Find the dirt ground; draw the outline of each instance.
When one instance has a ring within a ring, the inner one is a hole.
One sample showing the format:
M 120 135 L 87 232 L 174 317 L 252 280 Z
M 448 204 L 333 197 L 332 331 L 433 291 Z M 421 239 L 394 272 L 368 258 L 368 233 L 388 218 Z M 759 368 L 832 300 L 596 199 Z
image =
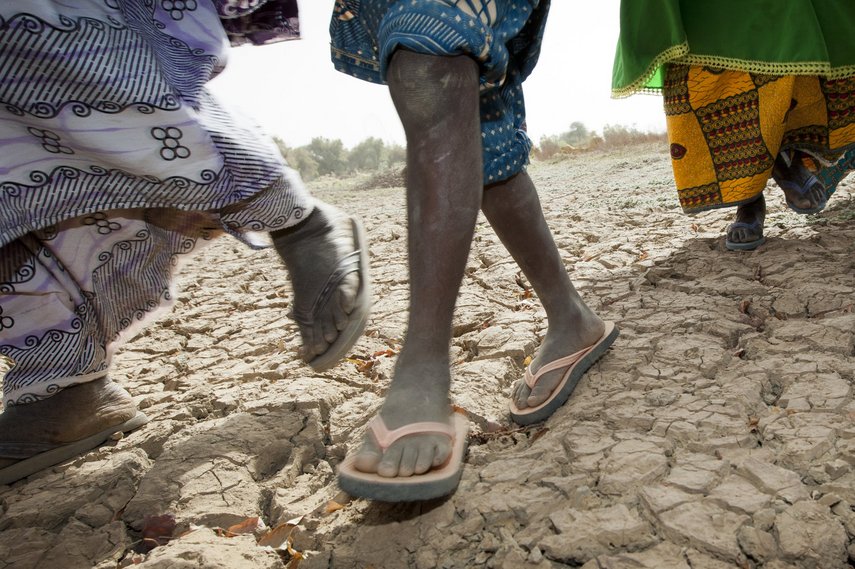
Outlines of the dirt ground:
M 0 489 L 0 569 L 143 566 L 148 569 L 211 568 L 388 568 L 611 569 L 838 568 L 855 559 L 855 398 L 855 204 L 853 183 L 845 181 L 822 214 L 802 217 L 786 210 L 780 189 L 769 185 L 768 244 L 748 254 L 725 251 L 722 236 L 732 210 L 685 216 L 677 205 L 666 146 L 661 144 L 578 154 L 530 169 L 574 284 L 603 317 L 617 322 L 622 334 L 610 352 L 587 374 L 566 406 L 543 425 L 514 430 L 506 414 L 508 392 L 545 331 L 545 314 L 487 223 L 480 220 L 455 319 L 453 400 L 473 419 L 470 447 L 460 487 L 451 498 L 422 504 L 394 505 L 347 499 L 336 487 L 335 470 L 381 402 L 404 330 L 407 300 L 406 235 L 402 188 L 356 189 L 361 181 L 323 181 L 315 193 L 364 218 L 370 238 L 375 304 L 371 320 L 350 361 L 319 375 L 294 359 L 299 342 L 295 325 L 286 318 L 291 296 L 287 277 L 272 251 L 252 251 L 228 237 L 218 241 L 184 267 L 176 309 L 127 344 L 116 358 L 113 377 L 127 388 L 152 420 L 143 428 L 72 461 Z

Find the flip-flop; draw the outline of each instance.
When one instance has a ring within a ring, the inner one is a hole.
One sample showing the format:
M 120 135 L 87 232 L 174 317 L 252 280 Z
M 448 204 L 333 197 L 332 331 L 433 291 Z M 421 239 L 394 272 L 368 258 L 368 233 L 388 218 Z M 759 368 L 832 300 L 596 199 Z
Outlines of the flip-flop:
M 783 154 L 779 154 L 775 161 L 772 175 L 779 187 L 793 190 L 801 196 L 805 196 L 809 194 L 811 188 L 816 185 L 822 187 L 824 197 L 822 201 L 812 208 L 799 208 L 792 202 L 785 198 L 788 208 L 799 214 L 811 214 L 821 212 L 827 206 L 827 193 L 825 187 L 813 173 L 802 163 L 800 158 L 792 157 L 790 165 L 787 164 Z
M 763 234 L 763 226 L 757 219 L 753 222 L 749 223 L 738 221 L 729 225 L 726 231 L 725 246 L 728 250 L 737 251 L 747 251 L 754 250 L 765 242 L 765 238 Z M 737 242 L 729 240 L 729 235 L 732 229 L 747 229 L 752 230 L 755 234 L 759 234 L 759 238 L 752 241 L 744 242 Z
M 106 441 L 113 435 L 120 432 L 129 432 L 148 422 L 148 417 L 143 413 L 138 411 L 134 417 L 127 421 L 80 440 L 47 450 L 43 450 L 37 454 L 22 459 L 0 470 L 0 485 L 10 484 L 13 482 L 82 454 L 100 445 Z M 34 450 L 38 450 L 37 446 L 22 443 L 14 446 L 18 451 L 24 453 Z
M 467 437 L 469 425 L 468 419 L 460 413 L 451 413 L 451 424 L 435 422 L 425 422 L 415 423 L 390 431 L 378 414 L 369 424 L 369 428 L 383 452 L 396 441 L 406 436 L 418 434 L 438 434 L 446 436 L 452 441 L 452 450 L 447 462 L 424 473 L 406 477 L 384 477 L 374 473 L 361 472 L 354 467 L 354 456 L 348 456 L 339 466 L 338 481 L 341 489 L 352 496 L 387 502 L 403 502 L 427 500 L 441 497 L 450 494 L 457 488 L 462 474 L 464 457 L 467 446 Z
M 511 418 L 520 425 L 528 425 L 543 421 L 549 417 L 560 407 L 565 403 L 586 371 L 605 353 L 619 335 L 619 331 L 613 322 L 606 322 L 606 330 L 599 340 L 589 347 L 568 356 L 550 362 L 542 366 L 536 373 L 532 374 L 530 364 L 526 370 L 524 382 L 532 389 L 540 377 L 551 371 L 567 368 L 560 382 L 547 400 L 535 407 L 518 408 L 512 398 L 509 405 Z
M 353 311 L 349 314 L 347 326 L 340 331 L 337 337 L 324 353 L 318 355 L 308 363 L 317 373 L 331 368 L 340 362 L 361 336 L 367 323 L 371 306 L 371 292 L 367 240 L 363 225 L 356 217 L 350 217 L 356 249 L 341 259 L 335 271 L 330 274 L 325 285 L 316 298 L 310 311 L 303 313 L 294 312 L 293 318 L 303 326 L 311 327 L 318 315 L 324 308 L 338 288 L 343 279 L 350 273 L 358 272 L 360 283 Z

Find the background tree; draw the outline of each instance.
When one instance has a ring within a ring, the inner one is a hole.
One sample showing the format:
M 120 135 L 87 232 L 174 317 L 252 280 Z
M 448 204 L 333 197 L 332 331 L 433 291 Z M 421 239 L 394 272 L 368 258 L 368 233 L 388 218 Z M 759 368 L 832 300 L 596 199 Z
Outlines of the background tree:
M 311 140 L 310 144 L 305 147 L 318 166 L 318 175 L 344 175 L 347 171 L 347 156 L 342 141 L 339 139 L 332 140 L 322 137 L 316 137 Z
M 379 169 L 382 163 L 385 146 L 384 142 L 378 138 L 372 137 L 364 140 L 351 149 L 348 154 L 347 161 L 349 171 L 373 171 Z

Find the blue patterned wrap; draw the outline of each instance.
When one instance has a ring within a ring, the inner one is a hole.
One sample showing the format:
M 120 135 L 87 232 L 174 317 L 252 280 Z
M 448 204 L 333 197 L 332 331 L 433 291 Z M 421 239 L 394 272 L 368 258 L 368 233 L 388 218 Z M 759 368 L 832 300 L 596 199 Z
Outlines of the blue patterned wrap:
M 525 107 L 522 84 L 534 68 L 538 58 L 550 0 L 337 0 L 330 27 L 333 61 L 337 70 L 367 81 L 384 84 L 389 60 L 396 49 L 401 48 L 419 53 L 442 56 L 469 55 L 479 63 L 481 94 L 480 107 L 484 165 L 484 184 L 490 184 L 504 180 L 522 171 L 528 161 L 531 142 L 525 131 Z

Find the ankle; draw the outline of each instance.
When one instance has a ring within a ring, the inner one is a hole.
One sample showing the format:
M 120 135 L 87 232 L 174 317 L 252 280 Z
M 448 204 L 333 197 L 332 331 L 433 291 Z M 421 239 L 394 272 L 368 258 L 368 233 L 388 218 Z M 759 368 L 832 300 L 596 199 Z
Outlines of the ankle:
M 290 245 L 303 239 L 318 236 L 324 235 L 329 232 L 331 224 L 326 216 L 317 205 L 301 220 L 297 224 L 281 229 L 275 230 L 270 233 L 273 243 L 278 249 L 283 245 Z

